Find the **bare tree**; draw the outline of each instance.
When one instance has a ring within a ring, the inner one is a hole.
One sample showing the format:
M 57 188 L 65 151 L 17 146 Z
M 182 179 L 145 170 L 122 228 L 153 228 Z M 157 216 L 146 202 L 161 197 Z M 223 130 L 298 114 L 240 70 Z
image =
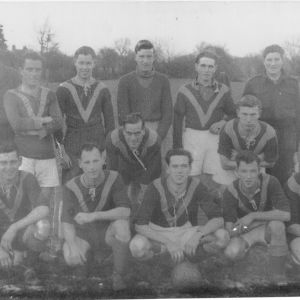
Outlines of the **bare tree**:
M 130 51 L 130 48 L 131 42 L 129 38 L 121 38 L 117 40 L 116 40 L 114 44 L 115 44 L 115 49 L 120 56 L 127 56 Z
M 40 46 L 40 53 L 42 54 L 46 53 L 50 51 L 54 51 L 58 50 L 58 44 L 59 43 L 55 42 L 55 34 L 52 29 L 48 20 L 49 19 L 47 19 L 42 26 L 38 31 L 38 42 Z

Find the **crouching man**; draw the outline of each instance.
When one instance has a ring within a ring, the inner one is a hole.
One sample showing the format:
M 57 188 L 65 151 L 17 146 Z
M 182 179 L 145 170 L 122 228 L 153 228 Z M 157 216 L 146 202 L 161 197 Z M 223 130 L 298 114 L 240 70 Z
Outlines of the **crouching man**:
M 270 257 L 270 278 L 273 283 L 278 284 L 286 284 L 285 269 L 285 263 L 288 252 L 284 222 L 290 221 L 290 213 L 288 201 L 284 193 L 278 180 L 273 176 L 266 174 L 260 174 L 259 169 L 260 160 L 257 155 L 250 151 L 247 150 L 239 152 L 236 158 L 238 179 L 228 186 L 223 195 L 223 211 L 225 226 L 232 237 L 229 244 L 225 250 L 225 255 L 230 259 L 234 260 L 242 258 L 252 245 L 259 243 L 267 244 Z
M 67 182 L 64 189 L 62 220 L 63 231 L 65 240 L 63 247 L 63 253 L 66 263 L 70 266 L 74 266 L 77 270 L 81 270 L 81 275 L 87 275 L 93 256 L 102 246 L 107 245 L 112 248 L 113 254 L 113 269 L 112 284 L 114 290 L 120 290 L 126 287 L 123 277 L 129 252 L 128 244 L 130 240 L 130 234 L 128 218 L 130 214 L 129 201 L 123 182 L 120 176 L 117 172 L 103 170 L 104 156 L 100 151 L 97 145 L 93 144 L 84 144 L 81 149 L 79 165 L 83 172 L 83 174 L 76 177 Z
M 0 267 L 7 270 L 17 266 L 23 270 L 24 274 L 24 279 L 26 284 L 37 284 L 39 281 L 33 268 L 32 264 L 36 262 L 39 253 L 46 250 L 46 241 L 49 235 L 50 228 L 50 224 L 47 218 L 49 211 L 46 198 L 43 195 L 36 179 L 32 174 L 22 171 L 17 170 L 21 164 L 21 159 L 18 154 L 15 144 L 3 144 L 0 147 L 0 232 L 1 237 L 0 248 Z
M 203 249 L 208 251 L 225 248 L 229 240 L 229 235 L 223 228 L 223 220 L 221 216 L 220 208 L 216 203 L 205 187 L 198 178 L 189 176 L 191 169 L 192 157 L 189 151 L 181 149 L 169 150 L 166 156 L 167 168 L 167 177 L 154 180 L 148 187 L 145 193 L 144 198 L 137 216 L 135 227 L 137 233 L 130 243 L 130 249 L 133 257 L 144 259 L 150 258 L 154 255 L 168 251 L 174 262 L 179 262 L 183 260 L 185 256 L 191 257 L 197 255 L 198 251 Z M 203 225 L 198 226 L 197 221 L 198 208 L 202 210 L 203 221 Z

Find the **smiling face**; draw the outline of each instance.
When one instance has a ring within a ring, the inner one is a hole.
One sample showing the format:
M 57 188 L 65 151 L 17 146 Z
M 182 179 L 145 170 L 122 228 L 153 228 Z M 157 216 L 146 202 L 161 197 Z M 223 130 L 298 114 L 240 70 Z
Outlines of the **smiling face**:
M 240 106 L 237 111 L 237 115 L 239 119 L 239 122 L 242 128 L 246 130 L 250 130 L 255 128 L 257 126 L 259 117 L 260 117 L 260 109 L 258 106 L 252 107 Z
M 267 74 L 271 75 L 272 76 L 278 76 L 282 73 L 281 72 L 283 65 L 283 60 L 281 54 L 277 52 L 272 52 L 267 54 L 264 60 L 264 65 L 266 69 Z
M 76 69 L 77 75 L 80 79 L 85 80 L 87 80 L 91 78 L 92 77 L 92 73 L 95 66 L 95 63 L 93 57 L 89 54 L 90 55 L 79 54 L 77 58 L 75 58 L 74 64 Z
M 238 178 L 240 179 L 243 186 L 249 189 L 250 188 L 254 187 L 258 179 L 259 173 L 259 167 L 256 161 L 247 164 L 246 162 L 241 161 L 238 168 L 237 169 Z
M 87 178 L 92 180 L 98 178 L 101 172 L 103 171 L 104 159 L 103 154 L 102 156 L 97 148 L 94 148 L 90 151 L 83 151 L 79 160 L 79 166 L 83 171 Z
M 41 78 L 42 74 L 42 61 L 38 60 L 26 59 L 24 63 L 22 70 L 21 68 L 22 84 L 31 88 L 37 87 L 40 83 Z
M 153 48 L 151 49 L 142 49 L 137 52 L 135 58 L 136 64 L 137 62 L 137 67 L 139 71 L 144 72 L 150 71 L 153 69 L 154 59 L 154 50 Z
M 170 157 L 170 161 L 168 166 L 167 169 L 167 174 L 169 175 L 169 179 L 175 184 L 179 184 L 178 185 L 182 184 L 187 181 L 189 175 L 191 170 L 191 166 L 189 163 L 189 159 L 187 156 L 183 155 L 175 155 Z
M 213 78 L 216 71 L 216 63 L 214 59 L 207 57 L 201 57 L 198 62 L 198 63 L 195 64 L 195 69 L 197 73 L 198 77 L 198 81 L 203 84 L 211 83 Z
M 21 161 L 19 157 L 15 151 L 8 153 L 0 153 L 0 176 L 3 181 L 12 181 L 16 176 L 18 172 L 18 169 L 21 164 Z

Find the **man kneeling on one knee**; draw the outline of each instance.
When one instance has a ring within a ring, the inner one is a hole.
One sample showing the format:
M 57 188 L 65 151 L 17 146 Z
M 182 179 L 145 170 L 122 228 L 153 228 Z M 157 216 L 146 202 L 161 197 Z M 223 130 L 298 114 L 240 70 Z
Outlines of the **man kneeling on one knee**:
M 79 162 L 79 165 L 84 173 L 72 179 L 65 184 L 64 194 L 62 218 L 63 231 L 65 240 L 63 247 L 63 252 L 66 263 L 70 266 L 77 266 L 77 270 L 81 270 L 81 275 L 87 275 L 88 270 L 91 265 L 91 259 L 97 250 L 101 249 L 105 244 L 112 248 L 113 254 L 113 270 L 112 283 L 114 291 L 126 288 L 123 277 L 129 252 L 128 244 L 130 240 L 130 234 L 128 218 L 130 214 L 129 201 L 121 176 L 116 171 L 111 171 L 103 170 L 104 156 L 95 144 L 86 144 L 82 146 Z
M 285 230 L 285 222 L 289 221 L 290 217 L 289 203 L 284 193 L 278 180 L 273 176 L 266 174 L 260 174 L 259 169 L 260 160 L 256 154 L 247 150 L 239 152 L 236 158 L 238 179 L 228 186 L 223 195 L 223 214 L 225 223 L 225 227 L 231 235 L 231 239 L 225 250 L 225 255 L 233 260 L 242 258 L 250 247 L 258 242 L 267 245 L 270 257 L 270 275 L 273 282 L 279 284 L 286 282 L 284 266 L 288 252 Z
M 207 188 L 202 184 L 198 178 L 189 176 L 191 168 L 192 158 L 190 152 L 182 149 L 175 149 L 168 152 L 166 156 L 167 168 L 167 177 L 154 180 L 148 187 L 145 193 L 144 198 L 137 216 L 135 227 L 137 233 L 130 243 L 130 249 L 133 256 L 142 259 L 150 258 L 154 255 L 168 251 L 174 261 L 179 262 L 186 256 L 195 256 L 203 245 L 204 250 L 209 251 L 225 248 L 229 240 L 229 235 L 223 228 L 223 221 L 220 208 L 213 197 L 209 194 Z M 207 219 L 203 222 L 201 227 L 197 225 L 197 219 L 198 209 L 202 210 L 202 216 Z
M 46 244 L 45 242 L 49 235 L 50 228 L 50 224 L 47 218 L 49 211 L 47 200 L 43 195 L 36 179 L 32 174 L 22 171 L 17 170 L 21 164 L 21 157 L 19 157 L 17 149 L 14 144 L 4 144 L 0 146 L 0 184 L 1 188 L 0 193 L 0 233 L 1 237 L 0 248 L 0 267 L 3 269 L 10 269 L 14 266 L 21 265 L 24 272 L 25 283 L 30 284 L 35 284 L 38 280 L 33 269 L 33 263 L 36 263 L 39 253 L 46 250 Z

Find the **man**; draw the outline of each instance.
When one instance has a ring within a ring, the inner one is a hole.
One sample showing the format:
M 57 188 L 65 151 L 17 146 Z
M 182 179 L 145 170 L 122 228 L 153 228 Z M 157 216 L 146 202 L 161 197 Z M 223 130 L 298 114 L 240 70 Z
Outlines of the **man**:
M 173 132 L 173 144 L 174 148 L 179 148 L 183 147 L 192 153 L 193 161 L 191 172 L 192 176 L 203 174 L 211 174 L 213 179 L 217 181 L 214 177 L 221 169 L 219 158 L 217 151 L 218 145 L 218 135 L 220 130 L 225 124 L 227 119 L 232 117 L 235 113 L 235 108 L 228 87 L 216 81 L 214 77 L 217 67 L 217 56 L 213 53 L 209 51 L 203 51 L 196 57 L 195 68 L 198 76 L 194 82 L 183 85 L 179 90 L 174 109 Z M 183 121 L 185 117 L 185 130 L 183 134 Z
M 136 112 L 140 112 L 148 127 L 156 130 L 162 141 L 165 139 L 172 121 L 172 101 L 169 81 L 167 77 L 154 69 L 155 53 L 153 44 L 147 40 L 140 40 L 135 47 L 135 60 L 137 64 L 136 70 L 123 76 L 119 81 L 117 99 L 118 108 L 119 124 L 123 124 L 123 120 L 129 113 Z M 162 149 L 163 153 L 166 150 Z
M 225 251 L 225 255 L 232 260 L 241 259 L 250 248 L 250 247 L 257 243 L 262 243 L 268 246 L 270 258 L 270 265 L 269 269 L 272 282 L 278 284 L 282 284 L 286 283 L 285 272 L 285 263 L 288 252 L 285 231 L 285 222 L 290 220 L 289 204 L 280 184 L 276 178 L 270 175 L 259 173 L 259 165 L 260 161 L 257 155 L 249 150 L 245 150 L 240 152 L 236 157 L 238 179 L 228 186 L 223 195 L 223 214 L 226 228 L 232 237 Z
M 81 146 L 87 142 L 96 143 L 102 151 L 105 146 L 105 136 L 115 127 L 114 120 L 113 110 L 110 93 L 107 87 L 101 82 L 94 79 L 92 73 L 95 66 L 95 61 L 96 55 L 93 49 L 87 46 L 83 46 L 76 50 L 74 57 L 74 63 L 76 70 L 76 76 L 60 85 L 56 92 L 60 107 L 66 121 L 66 130 L 63 142 L 62 151 L 65 163 L 65 168 L 62 175 L 63 183 L 75 176 L 79 175 L 81 171 L 78 165 L 78 158 Z
M 10 270 L 19 266 L 24 273 L 25 284 L 34 284 L 38 283 L 38 279 L 35 274 L 32 263 L 36 263 L 37 256 L 39 252 L 45 249 L 45 241 L 48 237 L 50 225 L 47 219 L 49 211 L 46 198 L 41 193 L 39 185 L 36 179 L 32 174 L 17 170 L 21 163 L 21 159 L 18 154 L 16 146 L 12 144 L 2 144 L 0 147 L 0 231 L 1 238 L 0 247 L 0 268 L 3 270 Z
M 106 141 L 107 165 L 108 169 L 118 171 L 122 177 L 125 184 L 129 186 L 129 194 L 134 209 L 140 200 L 147 185 L 160 176 L 161 170 L 160 139 L 156 132 L 146 127 L 143 119 L 139 113 L 130 113 L 124 120 L 122 128 L 116 129 L 109 134 Z
M 14 132 L 9 123 L 6 116 L 4 108 L 4 96 L 6 92 L 10 89 L 12 89 L 16 88 L 20 85 L 21 81 L 18 72 L 14 69 L 4 65 L 1 61 L 0 64 L 0 143 L 12 143 L 14 139 Z
M 205 187 L 198 178 L 189 176 L 191 168 L 192 159 L 191 155 L 188 151 L 181 149 L 172 149 L 166 154 L 167 170 L 167 177 L 154 180 L 152 184 L 148 186 L 135 223 L 135 227 L 137 234 L 130 243 L 130 249 L 133 257 L 144 259 L 153 257 L 153 255 L 165 252 L 167 251 L 175 262 L 179 262 L 183 260 L 185 256 L 192 257 L 197 255 L 199 248 L 209 251 L 215 251 L 224 248 L 229 240 L 229 235 L 223 228 L 223 220 L 221 216 L 220 208 L 216 203 Z M 202 213 L 202 218 L 199 226 L 197 223 L 197 218 L 198 208 Z
M 242 150 L 250 150 L 257 154 L 260 158 L 260 168 L 272 168 L 278 158 L 278 144 L 275 130 L 268 124 L 259 120 L 261 113 L 261 101 L 252 95 L 245 95 L 237 103 L 237 118 L 229 121 L 227 123 L 220 132 L 218 153 L 220 154 L 221 164 L 224 170 L 220 175 L 224 177 L 224 181 L 228 180 L 228 184 L 236 178 L 235 171 L 237 166 L 236 163 L 235 158 L 238 152 Z
M 293 171 L 294 166 L 293 157 L 298 148 L 300 132 L 300 101 L 298 83 L 297 79 L 291 77 L 286 74 L 283 69 L 283 59 L 284 51 L 279 45 L 272 45 L 265 48 L 263 54 L 265 70 L 265 74 L 256 76 L 248 81 L 243 94 L 250 94 L 254 95 L 262 101 L 262 111 L 261 120 L 266 122 L 272 126 L 276 131 L 278 139 L 279 149 L 279 159 L 271 171 L 271 174 L 278 178 L 282 185 L 285 183 Z
M 84 144 L 81 149 L 79 163 L 80 168 L 83 170 L 83 174 L 76 177 L 65 184 L 64 197 L 62 216 L 62 225 L 65 242 L 63 246 L 63 253 L 66 263 L 70 266 L 74 266 L 82 270 L 86 276 L 92 261 L 92 257 L 101 246 L 107 245 L 112 248 L 113 254 L 113 274 L 112 278 L 114 290 L 120 290 L 126 287 L 123 278 L 129 251 L 128 246 L 130 238 L 129 224 L 128 220 L 130 213 L 129 202 L 122 179 L 116 171 L 103 171 L 104 156 L 96 144 Z

